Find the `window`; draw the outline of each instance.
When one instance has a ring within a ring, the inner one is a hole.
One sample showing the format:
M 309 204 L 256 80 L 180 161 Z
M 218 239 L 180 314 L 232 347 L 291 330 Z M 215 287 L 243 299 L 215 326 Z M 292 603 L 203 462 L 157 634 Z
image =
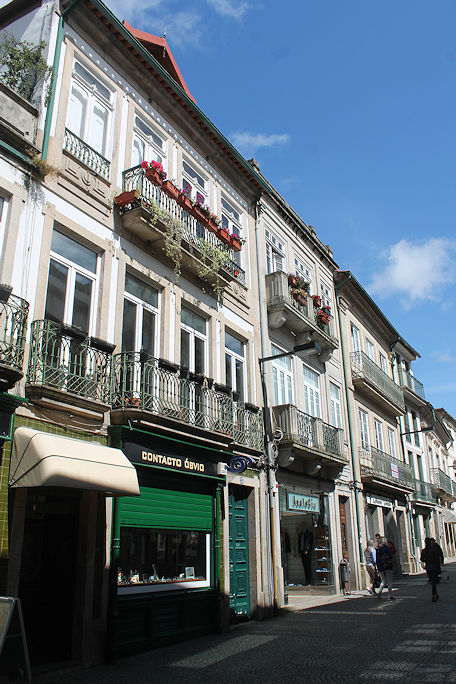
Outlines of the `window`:
M 88 333 L 93 330 L 95 311 L 94 303 L 96 284 L 97 262 L 97 253 L 54 229 L 52 238 L 50 263 L 45 310 L 45 319 L 61 323 L 70 324 L 79 328 Z
M 234 391 L 239 393 L 239 401 L 244 402 L 245 392 L 245 343 L 230 333 L 225 331 L 225 359 L 226 385 Z
M 385 355 L 380 352 L 379 353 L 379 359 L 380 367 L 386 375 L 387 373 L 388 375 L 388 364 L 387 359 L 385 356 Z
M 395 431 L 392 429 L 388 427 L 388 440 L 389 452 L 392 457 L 396 458 L 396 448 L 395 435 Z
M 295 255 L 294 260 L 295 273 L 305 279 L 311 287 L 312 279 L 312 272 L 310 267 L 305 264 L 302 260 Z
M 158 311 L 158 291 L 154 288 L 127 272 L 125 282 L 125 290 L 123 316 L 122 343 L 122 351 L 133 352 L 145 351 L 150 356 L 158 355 L 155 351 L 157 328 L 156 322 Z
M 165 159 L 166 153 L 165 143 L 162 137 L 156 133 L 140 116 L 135 116 L 133 133 L 132 166 L 138 166 L 143 160 L 160 162 L 166 167 Z
M 411 428 L 409 412 L 407 411 L 404 415 L 405 435 L 406 441 L 411 444 L 411 439 L 412 435 L 410 434 L 411 432 Z
M 304 384 L 305 410 L 306 413 L 314 417 L 320 417 L 320 405 L 319 382 L 318 374 L 311 370 L 303 366 Z
M 94 150 L 104 157 L 108 157 L 110 152 L 109 148 L 110 142 L 109 137 L 113 105 L 113 93 L 97 78 L 84 67 L 80 62 L 76 61 L 74 64 L 67 116 L 66 127 L 79 138 L 85 142 Z
M 242 225 L 241 216 L 237 210 L 228 202 L 222 197 L 221 200 L 221 210 L 222 208 L 221 217 L 222 227 L 231 234 L 242 237 Z M 241 252 L 233 252 L 234 260 L 240 267 L 241 261 Z
M 206 332 L 206 320 L 189 309 L 182 307 L 181 314 L 181 367 L 188 368 L 191 372 L 203 374 L 206 374 L 206 347 L 207 343 Z
M 291 404 L 293 403 L 293 385 L 292 364 L 292 360 L 290 356 L 271 361 L 272 374 L 273 378 L 274 405 Z M 281 354 L 282 350 L 272 344 L 271 351 L 273 355 Z
M 4 198 L 0 196 L 0 240 L 4 240 L 3 239 L 5 233 L 7 213 L 8 203 Z
M 383 428 L 383 426 L 382 422 L 377 419 L 374 419 L 375 436 L 376 440 L 376 445 L 377 449 L 383 452 L 384 452 Z
M 338 428 L 342 428 L 341 402 L 340 397 L 340 388 L 331 382 L 330 383 L 330 393 L 331 411 L 332 425 Z
M 284 270 L 284 259 L 285 255 L 284 246 L 275 235 L 266 229 L 265 231 L 266 243 L 266 269 L 268 274 L 271 273 Z
M 364 410 L 359 409 L 360 432 L 361 440 L 361 447 L 365 450 L 370 451 L 370 443 L 369 432 L 368 419 L 368 415 Z
M 365 350 L 368 357 L 373 361 L 375 361 L 375 352 L 373 343 L 367 338 L 365 340 Z
M 189 164 L 184 159 L 183 164 L 183 170 L 182 174 L 183 176 L 182 187 L 185 193 L 195 201 L 201 204 L 207 204 L 208 184 L 206 179 Z
M 351 325 L 351 341 L 352 351 L 355 352 L 359 352 L 361 347 L 360 346 L 360 334 L 358 328 L 352 324 Z
M 420 433 L 419 431 L 420 427 L 417 415 L 413 410 L 411 413 L 412 418 L 413 430 L 413 437 L 415 445 L 419 447 L 420 445 Z
M 331 291 L 329 287 L 323 283 L 321 283 L 320 288 L 321 293 L 322 305 L 325 306 L 331 307 Z

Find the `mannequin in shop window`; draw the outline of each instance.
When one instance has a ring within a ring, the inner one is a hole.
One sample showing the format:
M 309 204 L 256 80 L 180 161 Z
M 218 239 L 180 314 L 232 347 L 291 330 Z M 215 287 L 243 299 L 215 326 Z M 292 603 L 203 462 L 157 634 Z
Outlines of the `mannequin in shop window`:
M 305 581 L 306 585 L 310 585 L 312 580 L 311 559 L 311 553 L 313 546 L 313 533 L 302 524 L 300 527 L 298 538 L 298 551 L 301 556 L 305 577 Z

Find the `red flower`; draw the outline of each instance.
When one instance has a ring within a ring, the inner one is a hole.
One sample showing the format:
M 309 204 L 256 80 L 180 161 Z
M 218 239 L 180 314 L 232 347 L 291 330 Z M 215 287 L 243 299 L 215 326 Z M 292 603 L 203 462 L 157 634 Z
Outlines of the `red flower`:
M 146 161 L 142 161 L 140 165 L 141 167 L 141 168 L 145 169 L 149 167 L 149 163 Z

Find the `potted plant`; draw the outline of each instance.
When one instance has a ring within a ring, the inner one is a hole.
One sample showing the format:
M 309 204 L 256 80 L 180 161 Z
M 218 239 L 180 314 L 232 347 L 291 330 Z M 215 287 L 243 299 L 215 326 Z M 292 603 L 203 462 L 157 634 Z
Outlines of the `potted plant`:
M 289 274 L 288 277 L 288 283 L 290 287 L 298 287 L 299 277 L 295 274 Z
M 216 232 L 217 237 L 224 242 L 228 244 L 230 240 L 230 235 L 228 231 L 223 226 L 219 226 Z
M 158 360 L 158 366 L 162 369 L 170 372 L 175 373 L 179 370 L 179 368 L 178 364 L 176 364 L 166 359 L 160 358 Z
M 208 227 L 212 232 L 216 233 L 221 223 L 220 219 L 214 214 L 211 214 L 208 219 Z
M 183 208 L 191 213 L 194 205 L 191 199 L 191 186 L 187 186 L 185 190 L 184 189 L 180 190 L 178 194 L 177 201 Z
M 149 162 L 143 161 L 140 166 L 145 170 L 145 175 L 147 179 L 151 181 L 156 185 L 161 186 L 163 181 L 166 179 L 166 174 L 161 163 L 154 161 Z
M 0 301 L 3 302 L 7 302 L 11 293 L 13 289 L 14 288 L 10 285 L 6 284 L 0 284 Z
M 232 388 L 222 384 L 218 383 L 214 383 L 214 388 L 216 392 L 221 393 L 225 395 L 231 395 L 232 389 Z
M 173 182 L 169 180 L 165 180 L 162 184 L 162 190 L 170 197 L 176 200 L 177 200 L 179 194 L 179 190 Z
M 245 241 L 240 236 L 233 233 L 233 234 L 230 235 L 230 248 L 234 250 L 235 251 L 240 251 Z
M 320 308 L 321 306 L 321 297 L 318 295 L 314 295 L 311 295 L 313 302 L 314 307 L 316 308 Z
M 130 191 L 125 191 L 118 195 L 114 199 L 114 205 L 121 207 L 130 204 L 138 198 L 139 194 L 138 190 L 128 190 Z
M 330 319 L 330 315 L 325 310 L 321 309 L 319 309 L 316 314 L 318 322 L 325 326 L 329 325 Z
M 93 336 L 89 338 L 89 347 L 108 353 L 106 354 L 112 354 L 116 345 L 96 337 Z

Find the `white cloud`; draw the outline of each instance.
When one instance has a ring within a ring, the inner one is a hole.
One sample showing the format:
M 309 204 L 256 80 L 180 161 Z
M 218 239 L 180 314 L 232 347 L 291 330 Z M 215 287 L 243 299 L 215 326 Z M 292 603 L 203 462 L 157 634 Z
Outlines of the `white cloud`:
M 255 134 L 239 131 L 231 134 L 230 139 L 243 155 L 249 156 L 255 153 L 259 148 L 266 147 L 270 147 L 279 144 L 284 144 L 288 142 L 291 137 L 287 134 L 275 134 L 267 135 L 259 133 Z
M 241 2 L 235 6 L 230 0 L 207 0 L 207 3 L 216 11 L 221 15 L 231 17 L 235 19 L 240 20 L 245 13 L 251 6 L 246 2 Z
M 455 364 L 456 364 L 456 355 L 446 352 L 435 351 L 431 355 L 433 359 L 440 363 Z
M 402 301 L 402 305 L 407 308 L 420 301 L 429 300 L 441 302 L 444 288 L 456 282 L 456 240 L 441 238 L 430 238 L 427 240 L 415 243 L 404 239 L 393 245 L 384 253 L 383 257 L 386 262 L 383 269 L 374 274 L 369 290 L 373 295 L 384 296 L 399 295 Z

